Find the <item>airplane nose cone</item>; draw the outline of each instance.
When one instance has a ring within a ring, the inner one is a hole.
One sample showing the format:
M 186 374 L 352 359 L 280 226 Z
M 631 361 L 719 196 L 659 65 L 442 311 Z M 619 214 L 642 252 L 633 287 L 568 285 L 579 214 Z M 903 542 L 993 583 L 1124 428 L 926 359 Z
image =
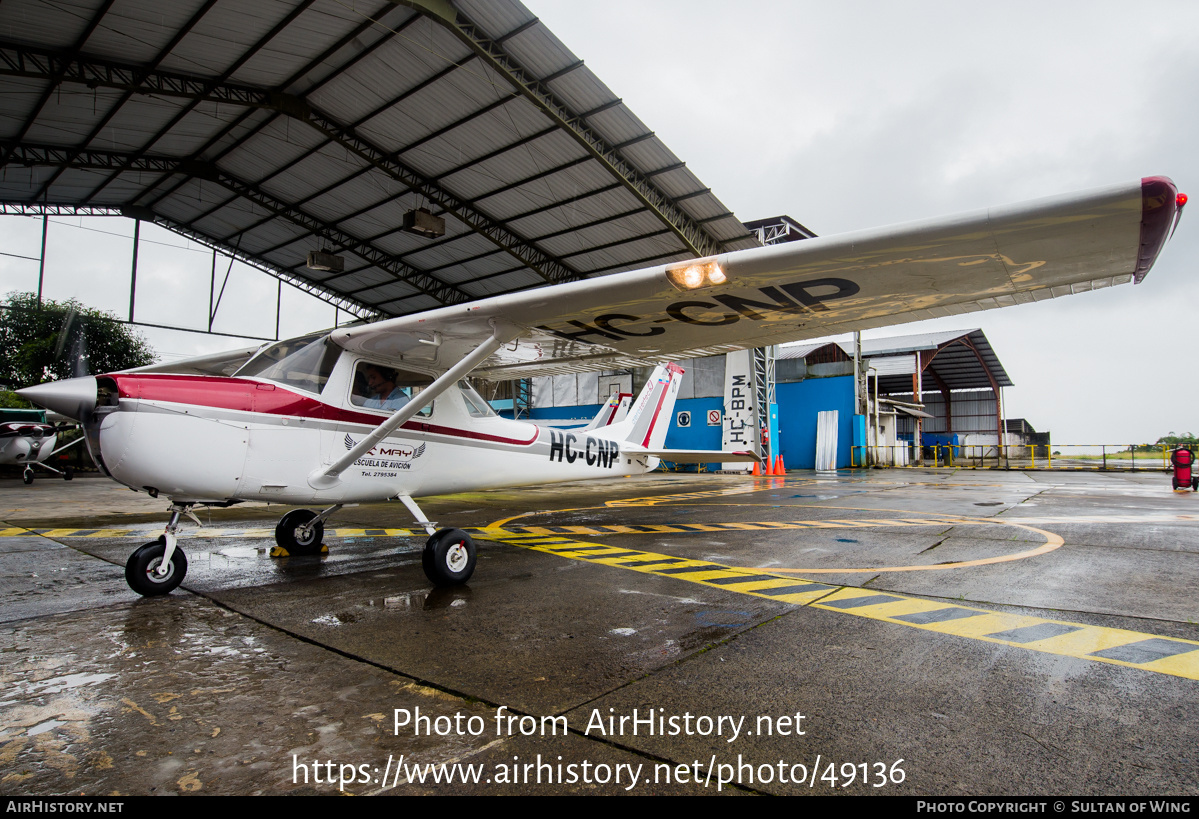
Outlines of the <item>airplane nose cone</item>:
M 93 377 L 83 377 L 49 382 L 15 391 L 18 395 L 34 404 L 48 409 L 78 421 L 84 421 L 94 409 L 97 401 L 97 380 Z

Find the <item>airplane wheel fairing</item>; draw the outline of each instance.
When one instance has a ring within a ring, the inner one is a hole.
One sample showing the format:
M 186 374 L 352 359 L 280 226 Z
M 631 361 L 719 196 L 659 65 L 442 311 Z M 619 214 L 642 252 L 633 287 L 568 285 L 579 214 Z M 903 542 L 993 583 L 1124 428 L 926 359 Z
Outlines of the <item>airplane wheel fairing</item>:
M 472 576 L 476 562 L 476 548 L 471 538 L 463 531 L 456 529 L 442 529 L 430 537 L 426 544 L 422 557 L 423 568 L 428 579 L 436 586 L 445 586 L 465 583 Z
M 317 517 L 317 513 L 306 509 L 298 509 L 285 513 L 276 528 L 275 537 L 277 544 L 292 555 L 319 555 L 323 539 L 323 522 L 315 524 L 305 537 L 298 531 L 300 527 Z
M 28 485 L 33 483 L 34 479 L 34 474 L 32 470 L 27 467 L 22 474 L 22 479 L 24 484 Z
M 159 577 L 156 572 L 161 563 L 165 550 L 165 541 L 161 537 L 157 540 L 146 544 L 134 552 L 127 561 L 125 571 L 127 583 L 134 591 L 143 596 L 158 596 L 168 594 L 180 584 L 187 572 L 187 561 L 184 552 L 176 546 L 166 577 Z

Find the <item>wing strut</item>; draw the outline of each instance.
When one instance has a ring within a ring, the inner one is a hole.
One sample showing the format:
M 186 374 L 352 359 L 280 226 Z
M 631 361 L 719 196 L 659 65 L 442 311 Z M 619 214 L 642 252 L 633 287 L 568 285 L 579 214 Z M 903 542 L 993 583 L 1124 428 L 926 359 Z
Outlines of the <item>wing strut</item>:
M 430 403 L 450 386 L 466 375 L 502 346 L 520 335 L 521 329 L 494 318 L 490 320 L 493 332 L 489 338 L 420 392 L 416 397 L 398 410 L 345 455 L 330 466 L 318 469 L 309 475 L 308 482 L 313 489 L 326 490 L 335 487 L 340 481 L 340 474 L 377 444 Z

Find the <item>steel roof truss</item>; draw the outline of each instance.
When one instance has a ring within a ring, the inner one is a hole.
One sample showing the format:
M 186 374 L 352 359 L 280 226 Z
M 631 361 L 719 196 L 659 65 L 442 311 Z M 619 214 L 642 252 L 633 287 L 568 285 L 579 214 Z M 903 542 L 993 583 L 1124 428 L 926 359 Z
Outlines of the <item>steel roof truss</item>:
M 207 163 L 190 162 L 167 158 L 140 156 L 124 153 L 24 145 L 13 148 L 19 159 L 26 164 L 106 170 L 140 170 L 165 173 L 183 172 L 193 177 L 217 183 L 249 201 L 358 255 L 447 305 L 472 299 L 469 295 L 425 273 L 401 262 L 370 244 L 322 222 L 314 217 Z M 125 210 L 138 218 L 152 217 L 155 222 L 161 217 L 143 208 Z M 220 242 L 207 236 L 208 243 Z
M 686 247 L 697 256 L 711 255 L 716 251 L 712 239 L 653 185 L 577 115 L 563 103 L 538 79 L 533 77 L 494 40 L 489 39 L 468 17 L 448 4 L 437 4 L 423 0 L 408 0 L 405 4 L 417 9 L 448 28 L 477 53 L 515 88 L 576 139 L 681 239 Z

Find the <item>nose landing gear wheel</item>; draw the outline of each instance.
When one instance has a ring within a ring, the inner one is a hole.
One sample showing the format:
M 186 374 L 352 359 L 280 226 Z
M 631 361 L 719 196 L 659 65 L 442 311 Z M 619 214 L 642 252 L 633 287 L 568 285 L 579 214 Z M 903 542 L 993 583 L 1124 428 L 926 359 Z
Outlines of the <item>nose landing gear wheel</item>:
M 34 479 L 34 475 L 33 470 L 27 467 L 22 474 L 22 479 L 24 484 L 28 485 L 33 483 Z
M 187 562 L 185 554 L 180 548 L 176 547 L 165 575 L 160 577 L 157 572 L 165 552 L 165 540 L 161 537 L 157 540 L 146 544 L 135 551 L 126 562 L 125 574 L 128 585 L 136 592 L 144 596 L 158 596 L 168 594 L 180 584 L 187 572 Z
M 472 576 L 476 562 L 476 548 L 471 537 L 459 529 L 441 529 L 429 538 L 423 551 L 422 560 L 423 569 L 428 579 L 436 586 L 447 586 L 465 583 Z
M 307 509 L 296 509 L 285 514 L 280 520 L 276 528 L 275 537 L 277 544 L 291 555 L 296 556 L 316 555 L 320 553 L 323 540 L 323 522 L 319 522 L 310 528 L 306 534 L 300 531 L 300 527 L 317 517 L 317 513 Z

